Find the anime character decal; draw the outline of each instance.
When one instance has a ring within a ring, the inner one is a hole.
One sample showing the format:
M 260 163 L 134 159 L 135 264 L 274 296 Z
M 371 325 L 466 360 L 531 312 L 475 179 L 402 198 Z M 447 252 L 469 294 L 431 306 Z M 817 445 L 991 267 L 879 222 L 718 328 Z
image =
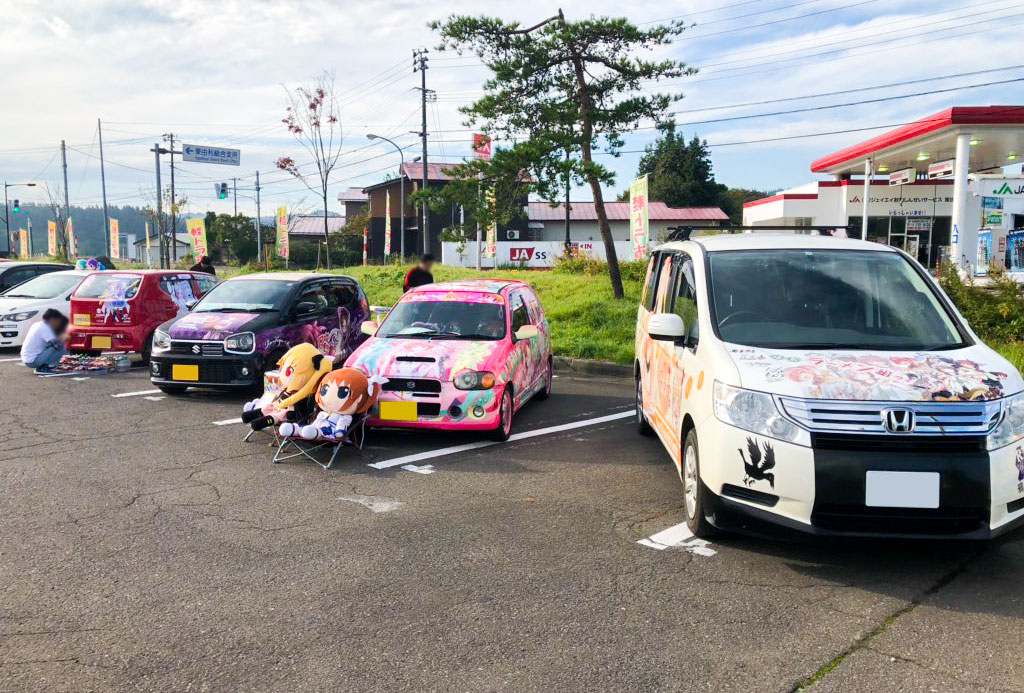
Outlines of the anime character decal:
M 1024 447 L 1016 447 L 1015 465 L 1017 470 L 1018 493 L 1024 493 Z
M 864 353 L 814 352 L 803 355 L 742 347 L 729 349 L 742 372 L 766 383 L 791 383 L 799 395 L 820 399 L 914 401 L 978 401 L 996 399 L 1007 394 L 1007 373 L 988 369 L 972 359 L 957 359 L 930 353 L 918 353 L 891 355 Z
M 130 275 L 111 277 L 99 298 L 100 302 L 95 315 L 104 323 L 124 323 L 130 321 L 131 306 L 128 300 L 134 297 L 141 279 L 141 277 Z
M 751 487 L 758 481 L 767 480 L 773 490 L 774 488 L 775 474 L 771 471 L 775 466 L 775 456 L 774 449 L 769 442 L 764 441 L 761 448 L 753 437 L 747 437 L 747 450 L 749 454 L 749 462 L 742 448 L 738 450 L 744 466 L 745 475 L 743 481 L 746 486 Z M 762 446 L 764 451 L 762 456 Z

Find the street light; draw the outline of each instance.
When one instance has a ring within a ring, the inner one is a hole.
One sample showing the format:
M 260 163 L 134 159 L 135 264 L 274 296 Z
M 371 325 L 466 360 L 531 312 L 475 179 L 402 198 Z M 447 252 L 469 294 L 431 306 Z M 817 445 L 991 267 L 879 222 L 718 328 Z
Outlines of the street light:
M 11 251 L 11 242 L 9 226 L 9 213 L 8 188 L 21 186 L 30 187 L 35 187 L 36 183 L 32 182 L 28 183 L 17 183 L 11 184 L 4 181 L 5 205 L 5 219 L 6 255 L 10 257 Z
M 385 137 L 372 134 L 367 134 L 367 139 L 372 140 L 382 139 L 394 146 L 400 155 L 401 162 L 400 165 L 400 208 L 401 212 L 400 221 L 400 251 L 403 261 L 405 257 L 405 218 L 404 195 L 405 188 L 404 183 L 405 176 L 404 171 L 404 154 L 401 148 L 393 141 Z

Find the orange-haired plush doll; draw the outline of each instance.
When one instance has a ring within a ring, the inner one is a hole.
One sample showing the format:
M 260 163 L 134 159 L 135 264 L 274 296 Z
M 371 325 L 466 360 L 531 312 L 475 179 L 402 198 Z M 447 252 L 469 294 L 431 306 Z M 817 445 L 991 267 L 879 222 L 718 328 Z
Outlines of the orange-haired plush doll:
M 367 412 L 376 402 L 387 379 L 377 375 L 368 378 L 363 372 L 352 368 L 343 368 L 329 373 L 321 380 L 314 399 L 320 410 L 313 422 L 308 425 L 300 426 L 290 422 L 282 423 L 279 430 L 282 435 L 290 437 L 299 437 L 309 440 L 321 439 L 330 440 L 338 440 L 342 438 L 353 420 L 353 416 Z

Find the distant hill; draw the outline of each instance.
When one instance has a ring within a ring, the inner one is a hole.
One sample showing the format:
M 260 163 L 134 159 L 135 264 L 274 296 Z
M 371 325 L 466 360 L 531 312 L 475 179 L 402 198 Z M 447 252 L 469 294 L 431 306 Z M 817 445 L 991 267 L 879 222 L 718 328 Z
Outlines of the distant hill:
M 101 206 L 91 207 L 72 206 L 71 213 L 81 255 L 106 255 L 103 228 L 103 210 Z M 42 205 L 22 204 L 20 214 L 10 213 L 10 226 L 12 230 L 27 228 L 27 215 L 32 217 L 32 247 L 37 253 L 44 252 L 47 247 L 47 222 L 53 218 L 50 208 Z M 118 219 L 120 234 L 125 235 L 135 234 L 136 240 L 143 239 L 146 219 L 139 208 L 124 206 L 108 206 L 109 216 Z M 186 231 L 184 218 L 178 218 L 178 232 L 182 233 Z

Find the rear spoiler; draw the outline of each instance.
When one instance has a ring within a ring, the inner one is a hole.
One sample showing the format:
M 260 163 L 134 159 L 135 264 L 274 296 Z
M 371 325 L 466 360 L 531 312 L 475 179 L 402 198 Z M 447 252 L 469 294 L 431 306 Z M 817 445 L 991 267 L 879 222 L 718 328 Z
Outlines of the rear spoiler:
M 813 226 L 777 225 L 743 226 L 711 226 L 689 225 L 685 226 L 666 227 L 669 232 L 667 242 L 689 240 L 691 235 L 695 231 L 711 230 L 730 233 L 752 231 L 817 231 L 820 236 L 831 236 L 840 230 L 847 232 L 851 228 L 845 225 Z

